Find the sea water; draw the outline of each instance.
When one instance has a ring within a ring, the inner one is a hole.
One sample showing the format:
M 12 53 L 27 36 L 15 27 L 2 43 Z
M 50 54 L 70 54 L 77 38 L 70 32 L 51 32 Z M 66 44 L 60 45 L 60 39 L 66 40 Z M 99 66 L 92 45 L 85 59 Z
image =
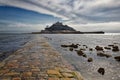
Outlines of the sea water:
M 0 61 L 4 60 L 4 59 L 10 55 L 12 53 L 18 49 L 23 47 L 24 44 L 33 38 L 33 35 L 27 34 L 20 34 L 16 33 L 18 34 L 12 33 L 7 34 L 9 33 L 0 33 Z

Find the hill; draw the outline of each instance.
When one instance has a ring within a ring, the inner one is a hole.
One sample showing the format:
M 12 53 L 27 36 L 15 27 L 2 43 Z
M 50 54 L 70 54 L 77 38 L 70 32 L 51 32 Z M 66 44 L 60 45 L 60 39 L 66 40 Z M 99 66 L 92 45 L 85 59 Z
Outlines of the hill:
M 67 25 L 63 25 L 62 23 L 58 22 L 55 23 L 49 27 L 47 26 L 45 29 L 45 31 L 76 31 L 76 30 L 72 28 Z

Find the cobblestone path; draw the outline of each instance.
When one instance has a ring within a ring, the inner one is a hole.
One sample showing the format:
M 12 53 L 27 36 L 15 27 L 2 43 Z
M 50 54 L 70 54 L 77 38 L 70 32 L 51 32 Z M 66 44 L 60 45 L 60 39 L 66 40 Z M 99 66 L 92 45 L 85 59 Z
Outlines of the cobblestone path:
M 83 80 L 83 79 L 79 72 L 75 71 L 73 67 L 65 61 L 57 51 L 50 46 L 44 38 L 37 36 L 36 37 L 36 38 L 25 44 L 24 47 L 18 50 L 2 62 L 0 64 L 0 80 Z

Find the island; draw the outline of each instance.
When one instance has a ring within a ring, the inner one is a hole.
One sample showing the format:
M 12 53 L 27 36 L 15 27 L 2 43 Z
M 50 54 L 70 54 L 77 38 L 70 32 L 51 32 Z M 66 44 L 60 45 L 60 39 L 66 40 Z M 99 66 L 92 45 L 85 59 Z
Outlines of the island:
M 102 31 L 89 32 L 85 32 L 77 31 L 73 28 L 67 25 L 63 25 L 63 23 L 59 22 L 57 22 L 53 24 L 49 27 L 50 26 L 46 26 L 45 30 L 41 30 L 40 32 L 32 32 L 32 34 L 104 34 L 104 32 Z

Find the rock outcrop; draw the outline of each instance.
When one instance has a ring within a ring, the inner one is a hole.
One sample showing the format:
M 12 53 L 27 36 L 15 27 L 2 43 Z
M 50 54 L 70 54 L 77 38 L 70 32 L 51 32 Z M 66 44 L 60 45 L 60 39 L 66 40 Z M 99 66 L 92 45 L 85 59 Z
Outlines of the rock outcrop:
M 77 31 L 71 27 L 70 27 L 67 25 L 65 25 L 61 24 L 63 23 L 57 22 L 56 23 L 50 26 L 51 27 L 46 27 L 45 30 L 48 31 Z

